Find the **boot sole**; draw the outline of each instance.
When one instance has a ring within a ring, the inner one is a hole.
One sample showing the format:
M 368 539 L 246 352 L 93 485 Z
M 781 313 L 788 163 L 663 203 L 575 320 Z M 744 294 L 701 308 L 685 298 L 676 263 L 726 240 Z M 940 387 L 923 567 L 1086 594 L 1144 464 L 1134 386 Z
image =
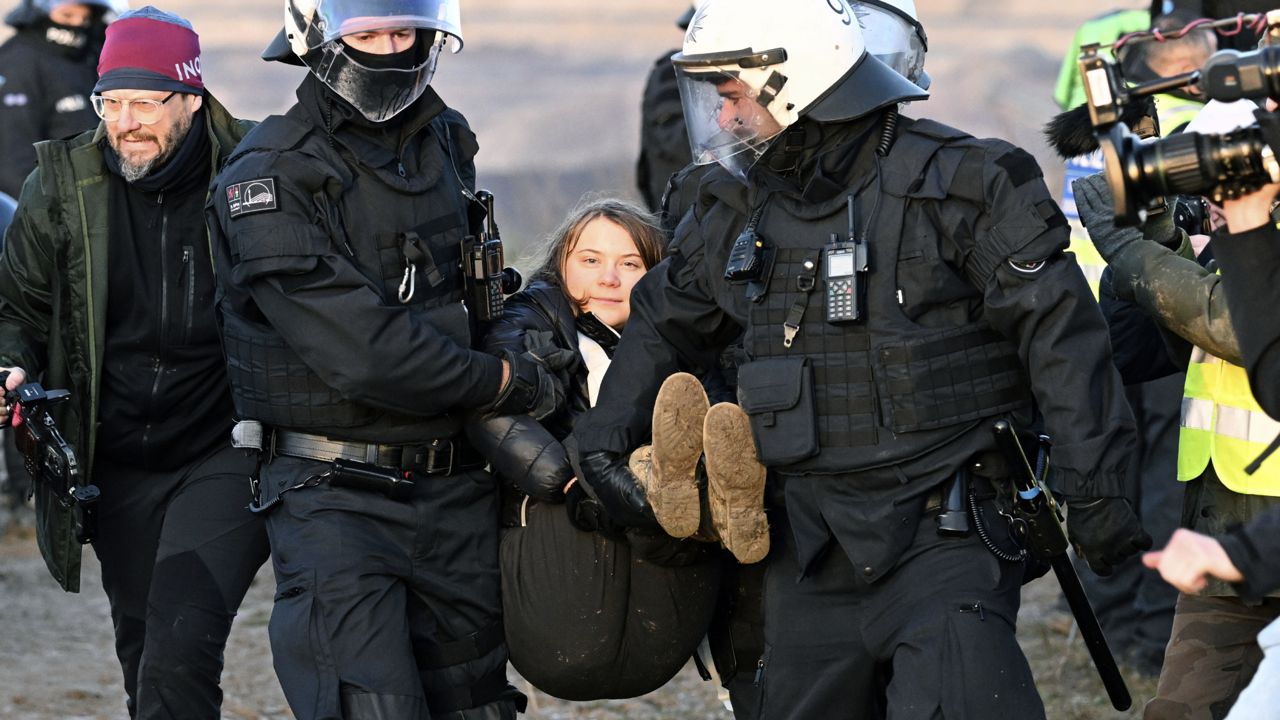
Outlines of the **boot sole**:
M 759 562 L 767 555 L 769 548 L 769 528 L 763 505 L 767 470 L 758 461 L 748 418 L 739 406 L 729 403 L 721 403 L 709 409 L 704 422 L 704 437 L 709 503 L 712 525 L 724 546 L 743 564 Z
M 703 451 L 703 424 L 710 404 L 701 383 L 689 373 L 676 373 L 665 380 L 655 400 L 652 422 L 652 482 L 647 491 L 647 498 L 660 524 L 669 535 L 678 538 L 688 537 L 698 530 L 700 518 L 700 505 L 696 474 L 697 466 Z

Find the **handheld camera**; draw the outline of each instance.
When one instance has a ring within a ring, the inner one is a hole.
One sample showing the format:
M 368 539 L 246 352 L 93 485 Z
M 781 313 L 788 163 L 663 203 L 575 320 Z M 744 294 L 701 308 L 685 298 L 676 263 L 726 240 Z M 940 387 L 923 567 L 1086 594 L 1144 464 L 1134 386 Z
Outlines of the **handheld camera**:
M 99 489 L 94 485 L 82 485 L 81 469 L 74 451 L 59 430 L 49 410 L 51 406 L 70 398 L 70 392 L 64 389 L 46 390 L 38 383 L 25 383 L 15 390 L 5 392 L 6 403 L 11 407 L 10 425 L 16 433 L 15 444 L 24 457 L 26 468 L 34 483 L 50 490 L 61 506 L 73 513 L 76 538 L 82 544 L 92 541 L 96 533 L 95 505 L 100 495 Z M 7 380 L 8 372 L 0 372 L 0 386 Z
M 1280 164 L 1273 149 L 1280 145 L 1280 115 L 1261 110 L 1255 111 L 1256 124 L 1222 134 L 1185 132 L 1161 139 L 1142 141 L 1120 121 L 1126 107 L 1150 96 L 1188 87 L 1196 87 L 1205 100 L 1280 99 L 1280 46 L 1267 46 L 1246 53 L 1228 49 L 1214 54 L 1198 71 L 1133 85 L 1126 83 L 1117 64 L 1101 55 L 1097 44 L 1084 46 L 1078 64 L 1086 91 L 1089 113 L 1104 159 L 1104 171 L 1113 195 L 1116 225 L 1136 225 L 1168 195 L 1205 195 L 1217 202 L 1245 195 L 1268 183 L 1280 181 Z M 1266 39 L 1280 38 L 1280 10 L 1264 15 L 1243 16 L 1218 23 L 1266 23 Z

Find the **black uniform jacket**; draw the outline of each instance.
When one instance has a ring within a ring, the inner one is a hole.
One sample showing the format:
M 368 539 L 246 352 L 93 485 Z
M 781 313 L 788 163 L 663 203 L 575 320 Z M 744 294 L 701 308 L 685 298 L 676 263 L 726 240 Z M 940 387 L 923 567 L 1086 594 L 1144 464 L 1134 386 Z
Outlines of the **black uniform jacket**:
M 1052 482 L 1065 492 L 1079 496 L 1121 496 L 1128 481 L 1128 459 L 1133 441 L 1133 421 L 1112 362 L 1105 322 L 1072 255 L 1064 254 L 1069 232 L 1031 156 L 1007 143 L 964 136 L 953 153 L 934 162 L 949 168 L 969 168 L 969 174 L 942 184 L 924 168 L 896 169 L 921 174 L 905 202 L 925 241 L 921 258 L 899 258 L 898 267 L 873 268 L 871 272 L 895 272 L 906 291 L 898 303 L 913 321 L 934 327 L 982 320 L 1014 344 L 1055 447 Z M 650 411 L 661 381 L 679 366 L 711 367 L 718 352 L 741 334 L 750 314 L 743 287 L 724 281 L 729 244 L 745 225 L 758 196 L 717 168 L 703 176 L 695 204 L 678 225 L 669 258 L 650 271 L 633 290 L 631 317 L 602 388 L 599 402 L 574 429 L 583 454 L 600 450 L 623 454 L 648 439 Z M 983 423 L 946 445 L 897 465 L 835 475 L 771 477 L 774 488 L 785 482 L 784 500 L 796 535 L 801 566 L 807 566 L 834 535 L 869 581 L 885 575 L 908 544 L 923 509 L 925 494 L 978 452 L 991 449 L 990 423 Z M 767 171 L 768 153 L 749 175 L 752 186 L 815 202 L 859 185 L 874 168 L 868 129 L 880 125 L 875 119 L 820 127 L 821 141 L 796 178 Z M 721 203 L 735 208 L 735 228 L 708 227 L 703 220 Z M 914 121 L 902 118 L 899 132 Z
M 456 252 L 465 230 L 466 195 L 474 185 L 475 140 L 461 115 L 447 107 L 431 88 L 392 121 L 372 126 L 309 74 L 298 90 L 299 103 L 288 116 L 313 128 L 295 147 L 254 149 L 255 134 L 249 136 L 218 178 L 210 210 L 226 241 L 218 251 L 220 296 L 222 309 L 267 325 L 341 401 L 329 407 L 352 403 L 371 419 L 331 430 L 311 425 L 311 431 L 354 440 L 409 444 L 431 436 L 450 409 L 480 407 L 493 402 L 501 386 L 501 360 L 470 348 L 468 340 L 441 326 L 428 309 L 444 289 L 461 286 Z M 406 262 L 402 249 L 409 230 L 419 234 L 439 260 L 439 277 L 415 269 L 416 293 L 408 304 L 398 300 L 397 286 Z M 278 122 L 269 117 L 259 129 L 269 129 Z M 453 139 L 441 137 L 444 126 Z
M 0 191 L 18 198 L 25 177 L 37 166 L 34 143 L 42 140 L 63 138 L 94 128 L 98 120 L 91 107 L 89 97 L 96 81 L 96 56 L 69 57 L 61 48 L 44 40 L 43 30 L 24 28 L 0 46 Z

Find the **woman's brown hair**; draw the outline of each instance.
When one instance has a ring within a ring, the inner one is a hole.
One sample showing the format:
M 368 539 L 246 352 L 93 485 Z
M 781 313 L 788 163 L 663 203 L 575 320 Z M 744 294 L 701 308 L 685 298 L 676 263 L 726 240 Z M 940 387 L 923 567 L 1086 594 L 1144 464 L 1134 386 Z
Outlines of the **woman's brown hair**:
M 590 222 L 598 218 L 608 219 L 623 228 L 634 242 L 646 270 L 651 269 L 665 256 L 666 238 L 655 216 L 634 203 L 616 198 L 583 199 L 553 232 L 541 253 L 541 259 L 531 279 L 544 281 L 565 289 L 563 269 L 569 257 L 575 249 L 583 228 Z

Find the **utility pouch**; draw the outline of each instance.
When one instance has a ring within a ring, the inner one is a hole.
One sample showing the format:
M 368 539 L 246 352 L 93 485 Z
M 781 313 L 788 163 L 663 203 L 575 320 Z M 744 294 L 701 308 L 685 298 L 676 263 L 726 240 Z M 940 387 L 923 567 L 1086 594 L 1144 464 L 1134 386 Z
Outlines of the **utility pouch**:
M 740 405 L 749 417 L 759 460 L 766 467 L 779 467 L 796 463 L 816 455 L 819 449 L 812 369 L 806 357 L 790 358 L 768 358 L 743 364 L 738 371 L 738 397 Z

